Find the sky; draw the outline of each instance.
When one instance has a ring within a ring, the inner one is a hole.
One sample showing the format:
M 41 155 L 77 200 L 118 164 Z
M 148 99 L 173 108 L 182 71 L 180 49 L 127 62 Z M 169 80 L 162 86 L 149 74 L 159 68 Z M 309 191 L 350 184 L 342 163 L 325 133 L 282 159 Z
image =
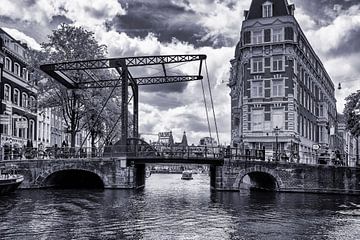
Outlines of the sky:
M 239 39 L 244 10 L 249 9 L 251 0 L 113 0 L 20 0 L 1 0 L 0 15 L 0 26 L 15 38 L 25 42 L 34 49 L 40 49 L 40 42 L 47 42 L 47 36 L 62 23 L 66 23 L 81 26 L 95 33 L 95 37 L 100 43 L 108 46 L 109 57 L 118 57 L 148 55 L 185 54 L 206 54 L 209 75 L 221 144 L 230 144 L 230 99 L 227 84 L 229 80 L 230 60 L 234 57 L 235 47 Z M 344 107 L 344 98 L 360 88 L 360 0 L 288 0 L 296 6 L 295 16 L 315 51 L 322 61 L 336 87 L 341 81 L 342 89 L 336 90 L 337 106 L 338 112 L 342 112 Z M 186 131 L 189 142 L 197 144 L 200 138 L 209 135 L 201 86 L 201 82 L 193 82 L 170 87 L 140 89 L 140 131 L 146 139 L 154 139 L 155 135 L 144 134 L 172 131 L 176 141 L 181 141 L 182 133 Z M 210 118 L 213 138 L 215 134 L 214 121 Z M 209 117 L 213 116 L 209 108 Z

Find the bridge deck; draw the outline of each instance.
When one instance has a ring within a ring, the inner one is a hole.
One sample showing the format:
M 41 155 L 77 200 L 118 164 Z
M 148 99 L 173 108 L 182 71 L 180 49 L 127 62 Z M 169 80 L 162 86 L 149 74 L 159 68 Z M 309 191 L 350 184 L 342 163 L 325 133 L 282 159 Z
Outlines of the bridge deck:
M 222 158 L 212 158 L 192 157 L 183 158 L 181 157 L 172 157 L 157 156 L 153 157 L 127 157 L 127 160 L 134 162 L 134 164 L 144 164 L 148 163 L 161 164 L 191 164 L 210 165 L 215 165 L 219 166 L 224 164 L 224 159 Z

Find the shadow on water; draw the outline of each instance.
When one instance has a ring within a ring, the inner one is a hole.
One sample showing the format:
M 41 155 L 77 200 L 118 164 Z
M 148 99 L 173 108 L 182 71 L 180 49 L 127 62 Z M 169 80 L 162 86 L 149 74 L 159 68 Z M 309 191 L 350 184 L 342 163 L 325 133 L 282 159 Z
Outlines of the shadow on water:
M 63 170 L 59 171 L 53 173 L 46 178 L 43 183 L 44 186 L 49 188 L 66 189 L 104 189 L 104 184 L 100 177 L 97 175 L 95 173 L 83 170 Z

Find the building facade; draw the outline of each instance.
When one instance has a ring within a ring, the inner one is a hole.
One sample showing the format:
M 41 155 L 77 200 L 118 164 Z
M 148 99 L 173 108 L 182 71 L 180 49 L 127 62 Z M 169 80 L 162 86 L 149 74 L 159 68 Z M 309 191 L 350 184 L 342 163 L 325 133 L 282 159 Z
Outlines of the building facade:
M 65 143 L 69 144 L 70 135 L 65 131 L 66 127 L 62 113 L 59 109 L 54 108 L 38 109 L 37 104 L 38 94 L 37 79 L 33 79 L 33 75 L 29 72 L 28 51 L 27 46 L 14 38 L 0 28 L 0 98 L 1 102 L 0 109 L 0 136 L 1 158 L 8 158 L 19 154 L 15 150 L 29 145 L 35 148 L 45 149 L 47 147 L 60 146 Z M 88 133 L 84 130 L 77 132 L 75 147 L 91 147 L 91 142 L 89 136 L 85 142 L 84 140 Z
M 28 50 L 26 45 L 19 42 L 0 28 L 0 94 L 1 104 L 0 109 L 1 123 L 0 127 L 1 143 L 1 147 L 8 147 L 19 148 L 29 144 L 36 145 L 37 141 L 37 94 L 38 92 L 36 83 L 29 72 L 28 67 L 27 56 Z
M 265 149 L 266 155 L 268 159 L 282 153 L 302 163 L 317 163 L 318 155 L 336 148 L 341 148 L 337 131 L 337 115 L 334 85 L 320 60 L 309 43 L 294 16 L 295 5 L 291 5 L 285 0 L 253 0 L 249 10 L 244 12 L 245 18 L 242 25 L 240 41 L 236 47 L 235 57 L 231 62 L 231 70 L 229 86 L 231 90 L 231 118 L 232 144 L 246 149 Z

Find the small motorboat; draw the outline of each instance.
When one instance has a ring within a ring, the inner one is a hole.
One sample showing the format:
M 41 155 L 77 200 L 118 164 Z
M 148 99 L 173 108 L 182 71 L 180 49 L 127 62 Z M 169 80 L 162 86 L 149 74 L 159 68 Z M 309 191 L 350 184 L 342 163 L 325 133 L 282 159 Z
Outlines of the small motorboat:
M 145 177 L 148 178 L 150 177 L 152 172 L 151 171 L 149 168 L 146 168 L 145 173 Z
M 0 195 L 4 195 L 17 189 L 19 185 L 23 182 L 24 178 L 25 177 L 21 175 L 16 173 L 16 168 L 15 166 L 12 166 L 8 167 L 1 167 L 0 170 Z
M 183 170 L 181 179 L 184 180 L 192 180 L 193 179 L 192 174 L 192 172 L 190 171 L 184 171 Z

